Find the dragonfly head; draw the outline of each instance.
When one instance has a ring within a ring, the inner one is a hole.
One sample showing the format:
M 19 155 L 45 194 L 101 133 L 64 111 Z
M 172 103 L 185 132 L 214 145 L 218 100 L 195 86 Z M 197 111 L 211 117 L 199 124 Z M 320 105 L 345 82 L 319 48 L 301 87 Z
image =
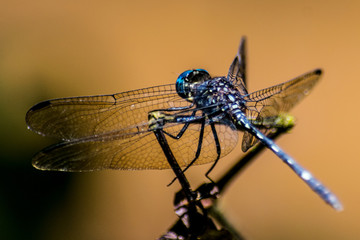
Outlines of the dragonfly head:
M 200 84 L 207 80 L 211 78 L 210 74 L 205 70 L 203 69 L 194 69 L 192 70 L 188 70 L 180 74 L 176 82 L 176 90 L 179 96 L 192 102 L 193 96 L 195 93 L 196 85 Z

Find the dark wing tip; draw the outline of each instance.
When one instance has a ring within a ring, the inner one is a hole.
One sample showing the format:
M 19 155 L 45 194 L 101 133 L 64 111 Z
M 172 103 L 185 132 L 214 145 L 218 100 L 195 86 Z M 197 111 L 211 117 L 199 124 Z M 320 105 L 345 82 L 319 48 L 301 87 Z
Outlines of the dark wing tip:
M 51 103 L 48 99 L 48 101 L 44 101 L 37 104 L 30 108 L 26 114 L 26 115 L 25 119 L 28 124 L 29 124 L 30 119 L 33 113 L 39 110 L 46 108 L 51 105 Z
M 47 101 L 44 101 L 37 104 L 32 107 L 29 111 L 29 112 L 32 111 L 36 111 L 41 109 L 44 108 L 48 107 L 51 103 L 48 99 Z
M 49 101 L 44 101 L 37 104 L 30 108 L 26 114 L 25 119 L 28 129 L 29 129 L 41 135 L 43 135 L 37 128 L 36 126 L 37 124 L 35 120 L 33 119 L 36 119 L 36 112 L 45 108 L 49 107 L 51 104 L 51 102 Z M 35 114 L 35 117 L 34 115 Z
M 322 70 L 320 69 L 316 69 L 314 72 L 315 74 L 320 75 L 322 74 Z

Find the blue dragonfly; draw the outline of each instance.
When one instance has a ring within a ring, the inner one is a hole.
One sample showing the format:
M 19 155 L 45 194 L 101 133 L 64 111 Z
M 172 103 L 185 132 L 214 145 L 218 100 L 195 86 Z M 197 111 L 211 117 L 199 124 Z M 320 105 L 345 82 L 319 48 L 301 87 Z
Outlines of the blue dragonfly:
M 278 128 L 294 124 L 294 118 L 288 113 L 291 108 L 306 96 L 318 81 L 322 73 L 320 69 L 313 70 L 286 82 L 251 93 L 246 90 L 246 41 L 243 37 L 238 52 L 230 67 L 226 77 L 212 77 L 205 69 L 194 69 L 183 72 L 178 78 L 175 84 L 169 84 L 115 94 L 54 99 L 38 103 L 27 112 L 26 121 L 29 129 L 41 135 L 61 139 L 60 143 L 45 148 L 33 157 L 33 166 L 42 170 L 73 171 L 90 171 L 108 169 L 136 170 L 141 169 L 168 169 L 170 166 L 158 143 L 154 132 L 160 130 L 168 137 L 167 143 L 180 167 L 185 170 L 193 165 L 214 163 L 205 176 L 209 174 L 219 159 L 231 152 L 236 146 L 239 133 L 243 132 L 242 148 L 244 152 L 259 142 L 263 144 L 273 152 L 297 174 L 302 180 L 326 202 L 338 210 L 342 209 L 341 204 L 333 193 L 329 190 L 307 170 L 300 165 L 267 136 Z

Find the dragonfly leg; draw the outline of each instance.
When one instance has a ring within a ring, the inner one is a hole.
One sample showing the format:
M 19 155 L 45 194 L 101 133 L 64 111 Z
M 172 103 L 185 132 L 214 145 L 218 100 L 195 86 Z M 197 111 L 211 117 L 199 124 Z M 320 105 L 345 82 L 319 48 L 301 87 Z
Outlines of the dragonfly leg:
M 163 130 L 164 133 L 168 136 L 174 139 L 180 139 L 187 129 L 190 124 L 190 122 L 186 122 L 183 127 L 180 131 L 176 136 L 166 132 L 166 131 Z M 191 113 L 191 117 L 194 117 L 196 113 L 196 111 L 193 111 L 192 115 Z
M 197 151 L 196 151 L 194 159 L 182 170 L 183 173 L 191 166 L 193 165 L 200 155 L 200 151 L 201 152 L 203 138 L 205 125 L 205 118 L 202 119 L 201 123 L 201 127 L 200 131 L 198 144 Z M 168 185 L 169 186 L 176 180 L 176 176 Z M 205 115 L 203 112 L 203 118 L 204 116 Z
M 198 144 L 197 151 L 196 151 L 194 159 L 187 165 L 183 171 L 184 172 L 191 166 L 193 165 L 200 155 L 202 146 L 204 132 L 205 124 L 205 118 L 204 117 L 202 121 L 201 123 L 201 127 L 200 131 Z M 203 118 L 205 115 L 203 112 Z
M 215 126 L 213 122 L 210 123 L 210 124 L 214 138 L 215 144 L 216 145 L 217 157 L 216 159 L 210 168 L 206 173 L 205 176 L 212 182 L 213 182 L 211 178 L 209 176 L 210 173 L 213 169 L 217 163 L 220 157 L 221 153 L 221 149 L 219 140 L 217 134 Z
M 188 181 L 183 173 L 174 156 L 163 133 L 162 130 L 159 129 L 154 131 L 154 133 L 166 157 L 170 165 L 176 176 L 176 179 L 179 179 L 180 185 L 181 185 L 189 204 L 193 205 L 196 197 L 196 193 L 192 191 L 192 190 Z M 193 209 L 196 208 L 194 204 Z

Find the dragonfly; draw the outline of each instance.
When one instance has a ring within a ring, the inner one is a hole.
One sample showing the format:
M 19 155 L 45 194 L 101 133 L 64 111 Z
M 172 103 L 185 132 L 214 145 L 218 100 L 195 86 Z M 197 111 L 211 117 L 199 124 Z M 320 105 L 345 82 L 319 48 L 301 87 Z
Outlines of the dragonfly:
M 45 148 L 33 157 L 33 166 L 40 170 L 75 171 L 91 171 L 107 169 L 137 170 L 144 169 L 169 169 L 170 166 L 158 143 L 154 131 L 161 131 L 166 135 L 168 144 L 179 166 L 185 170 L 193 165 L 214 163 L 205 176 L 207 176 L 220 158 L 224 157 L 236 147 L 239 133 L 243 132 L 242 143 L 242 151 L 246 151 L 259 142 L 272 151 L 286 164 L 314 191 L 327 203 L 336 209 L 341 211 L 342 205 L 334 194 L 267 136 L 277 128 L 293 124 L 294 118 L 288 113 L 290 109 L 306 96 L 318 81 L 322 73 L 321 69 L 316 69 L 283 83 L 248 94 L 246 86 L 246 37 L 241 40 L 239 49 L 229 69 L 227 76 L 213 77 L 204 69 L 196 69 L 188 70 L 180 74 L 175 84 L 168 84 L 114 94 L 53 99 L 41 102 L 33 106 L 26 114 L 26 122 L 29 129 L 41 135 L 60 139 L 61 142 Z

